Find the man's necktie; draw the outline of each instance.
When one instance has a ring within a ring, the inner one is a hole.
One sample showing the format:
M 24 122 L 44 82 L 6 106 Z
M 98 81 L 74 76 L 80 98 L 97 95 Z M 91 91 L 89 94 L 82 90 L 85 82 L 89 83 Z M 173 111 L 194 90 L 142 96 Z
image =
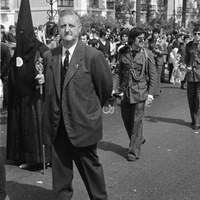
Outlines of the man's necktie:
M 64 77 L 65 75 L 66 74 L 69 62 L 69 54 L 70 56 L 69 50 L 66 50 L 65 55 L 66 55 L 64 61 Z
M 70 54 L 68 50 L 66 50 L 65 55 L 66 55 L 64 61 L 61 72 L 61 85 L 63 85 L 65 77 L 69 63 L 69 56 Z

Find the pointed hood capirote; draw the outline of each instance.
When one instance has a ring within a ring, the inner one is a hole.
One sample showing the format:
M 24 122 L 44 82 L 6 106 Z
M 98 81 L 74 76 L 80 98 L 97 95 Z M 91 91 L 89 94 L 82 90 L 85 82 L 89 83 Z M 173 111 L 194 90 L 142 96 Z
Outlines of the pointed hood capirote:
M 35 87 L 34 88 L 35 82 L 34 83 L 35 75 L 35 63 L 34 59 L 36 54 L 36 52 L 40 43 L 37 40 L 35 35 L 33 26 L 31 13 L 29 0 L 21 0 L 21 3 L 18 18 L 16 30 L 16 48 L 12 61 L 11 66 L 12 64 L 11 77 L 12 81 L 15 86 L 17 96 L 22 97 L 31 94 Z
M 31 12 L 30 7 L 29 0 L 21 0 L 21 3 L 18 18 L 16 30 L 16 38 L 17 42 L 16 51 L 16 55 L 17 57 L 21 57 L 24 62 L 25 62 L 35 55 L 35 50 L 36 38 L 33 27 Z

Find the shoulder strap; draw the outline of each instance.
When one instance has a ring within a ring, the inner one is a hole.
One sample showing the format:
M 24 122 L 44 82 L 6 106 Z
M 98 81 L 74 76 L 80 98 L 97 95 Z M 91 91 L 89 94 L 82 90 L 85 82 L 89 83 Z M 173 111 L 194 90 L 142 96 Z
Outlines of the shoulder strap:
M 145 48 L 143 48 L 145 59 L 145 66 L 146 72 L 148 75 L 148 58 L 149 58 Z

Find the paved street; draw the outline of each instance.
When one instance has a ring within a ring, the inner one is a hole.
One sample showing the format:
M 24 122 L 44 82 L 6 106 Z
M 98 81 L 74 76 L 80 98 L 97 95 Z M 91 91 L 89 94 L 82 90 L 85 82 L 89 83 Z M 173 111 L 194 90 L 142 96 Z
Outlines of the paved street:
M 155 100 L 150 108 L 146 107 L 146 113 L 144 129 L 144 135 L 146 142 L 142 147 L 142 151 L 141 158 L 135 162 L 127 162 L 126 155 L 128 144 L 128 139 L 121 119 L 120 108 L 113 114 L 108 114 L 103 116 L 104 124 L 104 139 L 99 143 L 98 150 L 100 159 L 103 164 L 109 200 L 200 200 L 200 135 L 194 133 L 190 126 L 190 118 L 186 95 L 186 90 L 182 90 L 176 85 L 162 83 L 162 92 L 160 97 Z M 41 171 L 34 172 L 20 169 L 14 165 L 6 164 L 7 180 L 7 188 L 9 196 L 11 200 L 51 200 L 52 193 L 51 190 L 52 186 L 51 181 L 51 168 L 47 169 L 46 175 L 43 175 Z M 89 199 L 81 178 L 75 166 L 74 184 L 74 200 L 87 200 Z M 5 150 L 6 140 L 6 117 L 1 115 L 1 131 L 0 140 L 1 150 Z

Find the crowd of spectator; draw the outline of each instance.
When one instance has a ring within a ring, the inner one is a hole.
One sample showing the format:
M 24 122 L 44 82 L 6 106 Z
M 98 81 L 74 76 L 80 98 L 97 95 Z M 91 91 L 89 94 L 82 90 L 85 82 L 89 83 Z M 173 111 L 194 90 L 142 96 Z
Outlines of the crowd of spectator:
M 179 30 L 175 30 L 170 34 L 166 34 L 163 30 L 161 33 L 160 29 L 156 28 L 152 30 L 145 30 L 144 47 L 148 48 L 153 52 L 156 63 L 158 76 L 158 87 L 156 97 L 160 95 L 161 91 L 160 87 L 160 82 L 166 82 L 175 84 L 178 83 L 182 89 L 187 89 L 187 83 L 185 79 L 186 70 L 184 62 L 185 50 L 186 45 L 192 38 L 191 34 L 186 32 L 180 32 Z M 113 71 L 116 65 L 119 51 L 125 44 L 128 44 L 128 38 L 130 29 L 134 27 L 129 25 L 127 16 L 127 21 L 124 27 L 112 29 L 109 27 L 99 28 L 99 29 L 92 27 L 86 31 L 82 32 L 80 36 L 80 40 L 86 44 L 95 48 L 99 50 L 103 53 L 107 60 Z M 34 27 L 34 31 L 37 39 L 51 49 L 54 48 L 62 42 L 58 31 L 57 24 L 51 16 L 48 22 L 42 26 L 42 24 L 37 27 Z M 10 25 L 8 31 L 5 31 L 5 27 L 1 23 L 1 42 L 6 44 L 10 50 L 11 56 L 13 56 L 16 44 L 16 28 L 14 25 Z
M 160 85 L 160 81 L 164 82 L 175 83 L 180 84 L 182 89 L 187 89 L 187 84 L 185 79 L 184 66 L 185 46 L 192 38 L 190 33 L 184 32 L 180 32 L 179 30 L 175 30 L 170 34 L 166 34 L 164 31 L 160 32 L 160 29 L 156 29 L 150 30 L 146 30 L 144 45 L 145 47 L 150 49 L 154 53 L 154 57 L 157 65 L 158 80 L 158 86 Z M 127 21 L 124 27 L 112 29 L 110 27 L 106 27 L 98 29 L 93 27 L 86 31 L 81 34 L 80 38 L 84 43 L 93 47 L 103 52 L 107 60 L 112 68 L 116 66 L 119 49 L 128 43 L 128 37 L 130 29 L 134 27 L 129 25 L 127 16 Z M 47 23 L 34 28 L 35 33 L 38 40 L 46 45 L 51 49 L 54 48 L 61 42 L 60 37 L 56 23 L 52 17 L 50 17 Z M 14 51 L 16 44 L 16 28 L 14 25 L 10 25 L 8 31 L 5 31 L 5 27 L 1 23 L 1 42 L 6 44 L 10 48 L 11 57 L 14 53 Z M 156 96 L 159 96 L 161 91 L 159 87 Z M 181 65 L 181 68 L 176 67 Z
M 128 16 L 124 27 L 113 29 L 113 30 L 109 27 L 105 27 L 97 29 L 93 27 L 85 32 L 80 33 L 79 39 L 85 44 L 92 47 L 102 52 L 106 59 L 110 67 L 113 74 L 113 82 L 115 82 L 116 68 L 120 61 L 119 56 L 121 59 L 121 66 L 123 69 L 122 59 L 131 55 L 134 59 L 137 53 L 142 58 L 141 53 L 144 46 L 148 51 L 149 64 L 152 74 L 156 74 L 152 79 L 156 80 L 154 87 L 157 91 L 150 96 L 151 101 L 155 98 L 159 97 L 162 91 L 161 92 L 160 82 L 166 82 L 172 84 L 179 84 L 181 89 L 187 89 L 186 73 L 188 69 L 187 70 L 186 64 L 187 66 L 191 58 L 188 58 L 188 63 L 185 63 L 186 51 L 186 45 L 194 39 L 191 33 L 183 32 L 179 30 L 174 30 L 170 35 L 157 28 L 150 30 L 139 31 L 130 25 L 128 19 Z M 60 43 L 64 44 L 59 34 L 58 28 L 56 23 L 52 17 L 50 17 L 48 23 L 34 27 L 35 38 L 50 49 L 56 48 Z M 9 62 L 14 53 L 16 45 L 16 28 L 14 25 L 10 25 L 8 31 L 6 32 L 5 27 L 1 24 L 1 63 L 6 58 L 4 51 L 10 50 L 10 57 L 6 51 L 7 58 L 7 62 Z M 7 109 L 8 78 L 9 66 L 8 63 L 6 68 L 1 64 L 1 78 L 4 86 L 4 108 L 0 114 L 5 114 Z M 135 107 L 129 105 L 121 104 L 123 120 L 131 142 L 134 143 L 131 138 L 132 137 L 129 125 L 131 124 L 138 123 L 135 121 L 130 123 L 127 114 L 130 108 L 135 111 Z M 144 118 L 144 107 L 146 102 L 145 98 L 141 100 L 142 102 L 142 107 L 138 101 L 133 103 L 131 97 L 126 97 L 131 99 L 130 104 L 138 104 L 141 115 L 141 119 Z M 134 62 L 135 65 L 137 69 L 137 73 L 134 78 L 136 83 L 140 77 L 138 75 L 142 70 L 138 67 L 138 63 Z M 200 125 L 192 117 L 192 125 L 195 130 L 200 128 Z M 133 157 L 129 156 L 128 161 L 134 161 L 139 158 L 140 151 Z M 144 144 L 145 140 L 142 135 L 142 128 L 140 129 L 140 144 Z M 110 108 L 109 103 L 104 106 L 108 106 L 108 110 L 104 113 L 113 113 L 113 107 Z M 190 96 L 191 102 L 191 109 L 193 105 L 192 102 L 195 92 Z M 144 45 L 139 49 L 132 49 L 142 43 Z M 192 88 L 195 86 L 189 82 L 188 88 Z M 196 36 L 200 36 L 200 30 L 197 30 Z M 127 62 L 131 67 L 133 62 Z M 121 49 L 125 49 L 125 54 Z M 153 55 L 151 60 L 149 55 Z M 141 122 L 140 124 L 141 128 L 143 126 Z M 129 152 L 130 155 L 133 152 Z M 24 168 L 21 164 L 21 168 Z M 127 46 L 128 48 L 123 48 Z M 114 91 L 114 93 L 119 91 Z M 131 39 L 132 36 L 133 42 Z

